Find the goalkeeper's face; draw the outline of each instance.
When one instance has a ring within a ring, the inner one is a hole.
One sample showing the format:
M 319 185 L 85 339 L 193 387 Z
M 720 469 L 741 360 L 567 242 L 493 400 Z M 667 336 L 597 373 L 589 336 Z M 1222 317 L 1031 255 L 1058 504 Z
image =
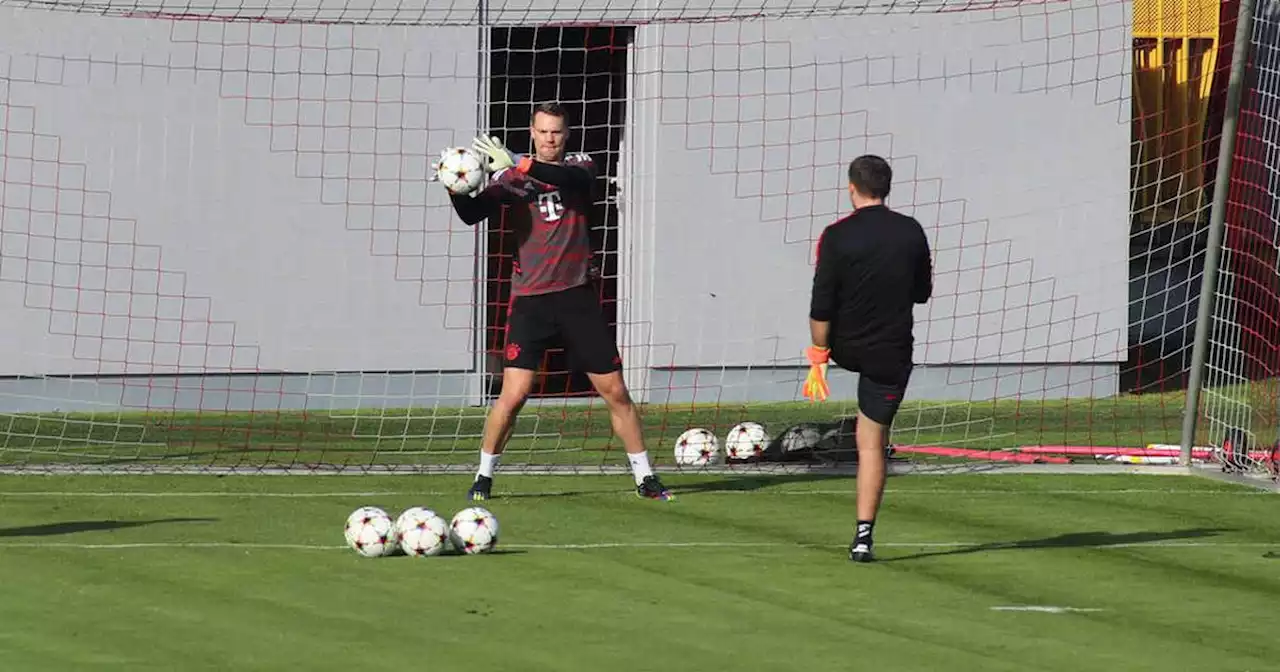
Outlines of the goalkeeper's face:
M 568 134 L 564 118 L 544 113 L 537 113 L 531 126 L 531 133 L 535 149 L 537 160 L 544 162 L 557 163 L 563 158 Z

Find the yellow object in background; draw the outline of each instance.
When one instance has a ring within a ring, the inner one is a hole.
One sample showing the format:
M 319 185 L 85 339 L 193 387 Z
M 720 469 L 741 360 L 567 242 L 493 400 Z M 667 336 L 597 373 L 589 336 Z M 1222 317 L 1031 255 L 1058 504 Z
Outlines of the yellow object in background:
M 1133 7 L 1134 66 L 1133 101 L 1135 214 L 1141 223 L 1153 224 L 1194 218 L 1207 211 L 1204 168 L 1205 126 L 1219 40 L 1219 2 L 1212 0 L 1135 0 Z

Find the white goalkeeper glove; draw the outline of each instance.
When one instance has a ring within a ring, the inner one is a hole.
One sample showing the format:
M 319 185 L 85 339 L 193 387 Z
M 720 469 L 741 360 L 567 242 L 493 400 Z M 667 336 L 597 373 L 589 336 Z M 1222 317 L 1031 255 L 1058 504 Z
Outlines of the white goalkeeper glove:
M 491 174 L 515 167 L 519 158 L 505 147 L 501 140 L 495 136 L 486 137 L 480 134 L 473 143 L 473 149 L 488 159 L 488 169 Z

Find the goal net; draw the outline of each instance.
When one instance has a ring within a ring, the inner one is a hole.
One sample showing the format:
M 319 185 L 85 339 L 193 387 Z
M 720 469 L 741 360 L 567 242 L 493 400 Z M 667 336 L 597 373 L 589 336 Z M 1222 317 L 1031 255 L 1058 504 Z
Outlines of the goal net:
M 11 468 L 471 469 L 487 405 L 499 390 L 514 241 L 502 216 L 473 228 L 462 224 L 427 171 L 437 153 L 487 131 L 524 151 L 532 105 L 555 99 L 570 108 L 570 151 L 589 152 L 601 169 L 592 217 L 603 277 L 594 284 L 620 344 L 625 376 L 642 411 L 650 455 L 669 468 L 677 435 L 700 426 L 722 438 L 736 422 L 759 421 L 775 437 L 804 423 L 830 422 L 855 412 L 855 375 L 831 371 L 832 399 L 817 406 L 800 400 L 814 244 L 823 228 L 849 211 L 844 169 L 860 153 L 885 155 L 896 173 L 889 204 L 922 222 L 934 251 L 935 296 L 916 312 L 915 372 L 891 439 L 909 460 L 1164 460 L 1178 441 L 1200 282 L 1232 22 L 1215 4 L 1109 0 L 876 3 L 815 2 L 501 3 L 342 1 L 0 0 L 0 466 Z M 1226 427 L 1274 422 L 1276 349 L 1276 43 L 1274 18 L 1258 21 L 1255 59 L 1231 199 L 1232 216 L 1199 446 L 1217 446 Z M 623 467 L 607 407 L 556 349 L 514 431 L 504 466 Z
M 1266 469 L 1276 476 L 1280 450 L 1277 419 L 1280 409 L 1280 289 L 1280 69 L 1280 4 L 1267 0 L 1257 3 L 1253 19 L 1229 190 L 1227 198 L 1225 238 L 1216 289 L 1217 300 L 1212 314 L 1203 407 L 1209 434 L 1224 449 L 1223 460 L 1227 469 L 1250 470 Z M 1228 49 L 1235 38 L 1235 20 L 1224 25 L 1223 42 Z M 1224 12 L 1235 13 L 1236 7 L 1224 4 Z

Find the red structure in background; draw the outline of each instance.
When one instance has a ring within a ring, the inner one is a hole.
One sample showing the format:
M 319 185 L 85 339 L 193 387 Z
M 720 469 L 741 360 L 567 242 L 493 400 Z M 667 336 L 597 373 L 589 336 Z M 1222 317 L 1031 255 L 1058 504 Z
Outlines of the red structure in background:
M 1259 2 L 1257 8 L 1233 161 L 1227 205 L 1223 268 L 1232 285 L 1219 284 L 1226 291 L 1218 298 L 1232 301 L 1230 306 L 1219 305 L 1218 314 L 1227 309 L 1234 312 L 1235 325 L 1239 330 L 1241 361 L 1230 365 L 1241 367 L 1239 373 L 1252 380 L 1280 376 L 1280 196 L 1280 169 L 1274 156 L 1268 166 L 1268 149 L 1280 143 L 1280 24 L 1267 10 L 1267 2 Z M 1222 7 L 1222 27 L 1209 128 L 1220 128 L 1234 45 L 1239 0 L 1224 0 Z M 1207 175 L 1212 176 L 1216 170 L 1217 152 L 1208 157 Z M 1216 138 L 1208 144 L 1217 146 Z

